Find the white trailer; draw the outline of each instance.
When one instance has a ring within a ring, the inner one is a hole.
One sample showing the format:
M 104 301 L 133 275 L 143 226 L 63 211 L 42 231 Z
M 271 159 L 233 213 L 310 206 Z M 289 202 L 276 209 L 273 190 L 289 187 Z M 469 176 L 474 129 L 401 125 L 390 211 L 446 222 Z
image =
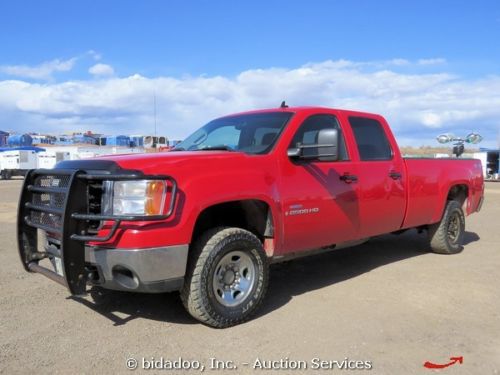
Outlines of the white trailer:
M 144 152 L 144 148 L 131 148 L 116 146 L 53 146 L 47 149 L 47 151 L 56 152 L 68 152 L 70 155 L 70 160 L 75 160 L 84 159 L 107 155 L 130 153 L 137 153 Z
M 490 150 L 485 150 L 474 154 L 474 158 L 481 160 L 483 170 L 483 174 L 486 180 L 500 180 L 500 149 L 492 149 Z
M 48 169 L 52 168 L 59 162 L 65 160 L 70 160 L 71 158 L 70 152 L 54 151 L 50 150 L 50 151 L 39 152 L 37 156 L 38 156 L 38 163 L 37 168 Z
M 28 170 L 37 168 L 38 161 L 36 152 L 31 150 L 15 150 L 13 151 L 5 151 L 0 153 L 0 174 L 2 179 L 9 179 L 13 176 L 24 176 Z
M 487 169 L 487 153 L 485 152 L 478 152 L 473 154 L 473 158 L 478 159 L 481 161 L 482 168 L 483 172 L 483 176 L 487 177 L 488 176 Z

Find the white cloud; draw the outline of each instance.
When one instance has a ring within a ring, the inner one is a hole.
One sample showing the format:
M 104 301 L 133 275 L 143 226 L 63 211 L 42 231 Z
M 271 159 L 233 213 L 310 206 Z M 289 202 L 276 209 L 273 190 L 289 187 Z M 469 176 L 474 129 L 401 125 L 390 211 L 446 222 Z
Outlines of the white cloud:
M 89 68 L 89 73 L 96 76 L 106 76 L 113 75 L 114 73 L 114 69 L 109 65 L 101 63 L 98 63 Z
M 472 131 L 480 132 L 486 138 L 482 145 L 495 147 L 500 121 L 500 76 L 492 76 L 471 80 L 452 75 L 447 72 L 418 74 L 398 73 L 385 66 L 375 69 L 376 63 L 341 60 L 307 64 L 293 69 L 277 68 L 246 70 L 234 77 L 215 76 L 149 78 L 139 75 L 120 78 L 110 77 L 95 80 L 40 84 L 20 81 L 0 81 L 0 110 L 9 123 L 0 122 L 0 128 L 52 132 L 91 130 L 108 133 L 152 133 L 154 129 L 154 96 L 156 92 L 158 129 L 171 138 L 183 138 L 196 128 L 214 117 L 234 112 L 258 108 L 276 107 L 285 99 L 289 105 L 315 105 L 362 110 L 386 115 L 398 138 L 406 143 L 413 139 L 418 144 L 435 144 L 435 136 L 441 132 L 453 132 L 458 135 Z
M 54 72 L 63 72 L 70 71 L 73 67 L 77 59 L 78 58 L 70 58 L 72 59 L 65 60 L 55 59 L 35 66 L 21 65 L 6 65 L 0 66 L 0 72 L 5 74 L 24 78 L 40 80 L 50 80 Z
M 101 60 L 102 56 L 101 54 L 93 50 L 89 50 L 88 52 L 87 50 L 87 54 L 91 56 L 95 61 L 97 61 Z
M 397 59 L 390 60 L 389 63 L 393 65 L 400 66 L 409 65 L 410 63 L 410 61 L 401 58 L 397 58 Z
M 430 59 L 420 59 L 416 62 L 420 65 L 439 65 L 444 64 L 447 62 L 446 59 L 442 58 L 432 58 Z

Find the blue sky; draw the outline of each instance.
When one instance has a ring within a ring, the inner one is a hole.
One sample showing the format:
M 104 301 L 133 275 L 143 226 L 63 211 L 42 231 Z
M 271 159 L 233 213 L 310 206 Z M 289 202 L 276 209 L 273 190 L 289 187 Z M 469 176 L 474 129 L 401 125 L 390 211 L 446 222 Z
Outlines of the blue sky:
M 488 1 L 285 1 L 20 1 L 0 2 L 0 129 L 19 131 L 90 131 L 140 133 L 151 126 L 152 96 L 157 96 L 159 122 L 165 134 L 181 138 L 213 116 L 263 106 L 274 106 L 284 98 L 297 105 L 308 104 L 343 106 L 385 114 L 392 123 L 401 142 L 433 144 L 433 136 L 441 131 L 482 131 L 486 136 L 486 144 L 496 146 L 499 126 L 500 102 L 500 1 Z

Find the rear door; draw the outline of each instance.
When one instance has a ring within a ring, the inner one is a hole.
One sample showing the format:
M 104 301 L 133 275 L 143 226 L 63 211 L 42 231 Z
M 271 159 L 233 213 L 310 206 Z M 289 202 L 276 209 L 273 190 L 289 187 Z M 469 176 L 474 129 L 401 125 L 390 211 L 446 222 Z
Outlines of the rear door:
M 378 117 L 373 117 L 355 116 L 346 116 L 350 125 L 358 152 L 358 159 L 356 163 L 359 185 L 360 224 L 359 233 L 360 237 L 366 237 L 391 232 L 397 230 L 401 227 L 404 217 L 406 205 L 404 166 L 399 150 L 394 150 L 390 143 L 395 144 L 394 138 L 386 136 L 389 132 L 388 125 Z
M 345 175 L 356 175 L 355 167 L 350 159 L 349 151 L 346 147 L 340 123 L 335 115 L 326 113 L 311 115 L 304 120 L 294 135 L 288 147 L 296 147 L 297 143 L 306 144 L 316 144 L 318 133 L 320 129 L 334 128 L 339 130 L 340 150 L 340 161 L 322 161 L 317 159 L 301 160 L 286 158 L 282 166 L 280 195 L 281 195 L 284 214 L 284 231 L 283 248 L 288 252 L 292 252 L 313 249 L 355 239 L 357 235 L 359 223 L 359 211 L 357 195 L 357 183 L 343 180 Z

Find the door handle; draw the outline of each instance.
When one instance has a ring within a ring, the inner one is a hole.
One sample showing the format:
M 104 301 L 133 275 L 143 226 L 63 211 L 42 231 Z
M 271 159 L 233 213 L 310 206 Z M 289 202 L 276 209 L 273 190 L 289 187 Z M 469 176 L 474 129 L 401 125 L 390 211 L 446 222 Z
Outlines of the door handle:
M 389 178 L 390 177 L 394 180 L 401 179 L 402 176 L 401 173 L 393 171 L 392 170 L 389 174 Z
M 340 180 L 345 182 L 348 183 L 354 182 L 358 181 L 358 177 L 354 175 L 351 175 L 347 173 L 339 177 Z

